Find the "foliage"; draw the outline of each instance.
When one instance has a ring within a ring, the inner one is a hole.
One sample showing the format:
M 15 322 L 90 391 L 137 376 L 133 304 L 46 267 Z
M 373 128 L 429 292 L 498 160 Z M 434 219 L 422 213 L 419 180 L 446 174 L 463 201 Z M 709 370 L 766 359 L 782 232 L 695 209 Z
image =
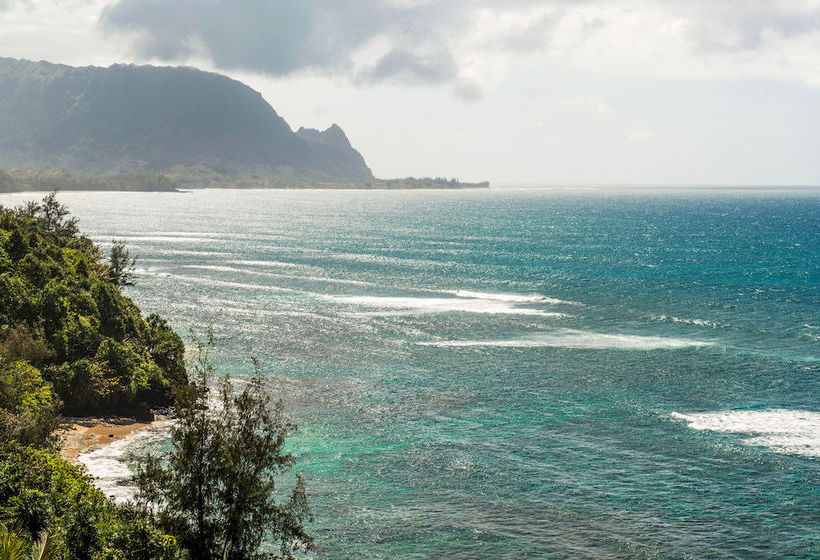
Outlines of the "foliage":
M 44 530 L 34 542 L 30 543 L 22 533 L 11 531 L 4 525 L 0 523 L 0 560 L 59 560 L 64 557 L 64 546 L 60 536 Z
M 28 555 L 29 544 L 25 537 L 19 533 L 11 531 L 4 525 L 0 523 L 0 560 L 29 560 Z
M 138 472 L 139 501 L 146 510 L 157 511 L 161 525 L 173 534 L 177 534 L 195 560 L 241 560 L 263 557 L 257 552 L 265 536 L 280 544 L 280 558 L 292 558 L 294 551 L 310 545 L 311 539 L 304 529 L 305 522 L 312 521 L 302 478 L 298 477 L 289 500 L 281 504 L 276 501 L 275 475 L 285 473 L 293 465 L 293 457 L 284 451 L 286 437 L 297 428 L 285 419 L 281 400 L 272 407 L 259 375 L 237 394 L 228 378 L 223 378 L 218 386 L 219 407 L 213 410 L 209 405 L 209 389 L 214 372 L 208 353 L 212 338 L 208 344 L 198 343 L 195 365 L 197 383 L 177 388 L 176 399 L 177 420 L 172 431 L 173 449 L 165 463 L 150 456 Z
M 72 173 L 63 169 L 57 169 L 49 167 L 20 167 L 0 170 L 0 191 L 50 191 L 58 188 L 65 191 L 78 190 L 89 190 L 108 191 L 112 190 L 131 191 L 176 191 L 176 183 L 167 176 L 159 174 L 133 173 L 122 173 L 103 175 L 85 175 Z
M 0 356 L 0 439 L 7 441 L 15 440 L 23 444 L 32 444 L 43 445 L 52 443 L 52 435 L 59 424 L 58 410 L 59 401 L 50 384 L 44 381 L 40 371 L 24 360 L 10 362 Z
M 128 250 L 124 241 L 112 240 L 112 246 L 109 253 L 109 278 L 112 284 L 119 286 L 128 286 L 133 285 L 134 275 L 133 269 L 136 263 L 136 257 L 131 258 Z
M 0 518 L 16 522 L 21 527 L 16 537 L 39 542 L 37 550 L 56 548 L 51 558 L 63 560 L 181 560 L 187 557 L 174 538 L 160 531 L 152 525 L 148 516 L 129 507 L 114 504 L 92 485 L 91 480 L 77 469 L 50 452 L 22 447 L 16 444 L 5 444 L 0 449 Z M 51 544 L 41 542 L 46 532 L 50 535 Z
M 77 232 L 77 222 L 52 195 L 14 210 L 0 208 L 0 560 L 33 559 L 44 560 L 237 560 L 268 557 L 258 552 L 264 538 L 277 540 L 282 558 L 292 558 L 294 551 L 312 543 L 303 526 L 311 519 L 303 481 L 298 477 L 288 499 L 278 501 L 274 477 L 290 470 L 294 459 L 284 449 L 286 437 L 297 428 L 284 418 L 281 401 L 272 406 L 258 376 L 238 394 L 226 377 L 218 386 L 219 411 L 209 408 L 209 386 L 215 372 L 208 357 L 209 344 L 197 344 L 196 360 L 197 384 L 188 384 L 183 343 L 161 316 L 142 317 L 136 305 L 121 293 L 118 286 L 128 285 L 133 262 L 124 246 L 116 244 L 106 265 L 97 246 Z M 174 447 L 167 464 L 151 457 L 139 472 L 139 505 L 118 506 L 93 487 L 91 479 L 50 451 L 61 411 L 133 413 L 151 404 L 168 403 L 174 395 L 179 418 L 172 432 Z
M 32 219 L 45 231 L 59 237 L 63 237 L 72 238 L 78 235 L 77 219 L 71 216 L 69 210 L 56 200 L 56 189 L 41 200 L 40 202 L 31 201 L 21 207 L 17 212 L 22 216 Z
M 120 292 L 119 286 L 130 284 L 132 260 L 123 246 L 113 250 L 109 264 L 103 263 L 100 248 L 78 233 L 77 222 L 52 193 L 39 202 L 31 202 L 14 210 L 0 208 L 0 354 L 10 363 L 22 359 L 37 368 L 65 405 L 65 412 L 78 414 L 97 413 L 130 413 L 149 405 L 169 404 L 172 399 L 172 386 L 186 382 L 183 342 L 160 317 L 143 318 L 138 307 Z

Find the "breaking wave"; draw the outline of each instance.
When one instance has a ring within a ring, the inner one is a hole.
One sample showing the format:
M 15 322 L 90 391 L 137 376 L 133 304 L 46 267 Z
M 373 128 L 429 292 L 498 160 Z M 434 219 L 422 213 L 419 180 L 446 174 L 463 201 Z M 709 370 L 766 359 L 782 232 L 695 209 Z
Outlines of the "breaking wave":
M 568 329 L 561 329 L 547 333 L 542 333 L 509 340 L 465 340 L 426 342 L 420 342 L 419 345 L 444 347 L 503 347 L 526 348 L 553 347 L 584 349 L 650 350 L 663 349 L 675 349 L 692 347 L 709 346 L 714 343 L 698 340 L 652 336 L 617 334 L 608 334 Z
M 392 314 L 401 313 L 434 313 L 457 312 L 489 314 L 533 315 L 551 317 L 562 317 L 567 315 L 561 313 L 549 312 L 540 309 L 529 307 L 523 307 L 519 304 L 507 301 L 480 299 L 432 297 L 398 297 L 376 296 L 327 296 L 333 301 L 344 304 L 375 308 L 386 310 Z
M 820 457 L 820 412 L 784 409 L 757 410 L 733 410 L 691 414 L 671 413 L 672 418 L 684 421 L 691 429 L 725 433 L 740 434 L 750 436 L 743 441 L 750 445 L 764 446 L 779 453 L 794 454 L 817 458 Z
M 479 299 L 493 301 L 498 301 L 514 303 L 535 303 L 558 304 L 581 306 L 581 303 L 552 298 L 535 294 L 531 295 L 499 293 L 489 293 L 466 290 L 455 290 L 457 291 L 447 292 L 453 294 L 460 298 Z

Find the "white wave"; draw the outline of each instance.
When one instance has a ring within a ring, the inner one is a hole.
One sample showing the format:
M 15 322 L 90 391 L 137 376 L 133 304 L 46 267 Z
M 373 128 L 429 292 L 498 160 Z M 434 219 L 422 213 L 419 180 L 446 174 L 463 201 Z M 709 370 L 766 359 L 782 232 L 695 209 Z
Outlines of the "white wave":
M 752 445 L 765 446 L 776 452 L 788 454 L 796 454 L 811 457 L 820 457 L 820 412 L 783 409 L 758 410 L 757 411 L 735 410 L 691 414 L 671 413 L 672 417 L 686 422 L 691 429 L 740 434 L 751 436 L 745 439 L 745 443 Z
M 141 242 L 153 242 L 176 243 L 208 243 L 217 240 L 213 238 L 195 237 L 161 236 L 147 235 L 117 236 L 128 243 Z M 104 245 L 110 244 L 111 236 L 103 236 L 95 235 L 90 238 Z
M 119 502 L 124 502 L 134 497 L 135 488 L 132 482 L 133 472 L 128 464 L 128 454 L 135 446 L 148 444 L 166 437 L 168 427 L 172 425 L 170 421 L 160 421 L 154 423 L 148 428 L 134 432 L 110 444 L 80 454 L 77 459 L 85 468 L 88 473 L 94 480 L 94 484 L 106 495 Z
M 305 293 L 300 291 L 276 286 L 251 284 L 237 282 L 223 281 L 210 278 L 198 277 L 194 277 L 176 274 L 161 274 L 162 276 L 186 282 L 206 285 L 227 287 L 243 289 L 269 291 L 293 293 Z
M 285 267 L 289 268 L 296 267 L 305 267 L 308 265 L 302 265 L 294 263 L 288 262 L 268 260 L 269 261 L 251 260 L 235 260 L 230 262 L 230 264 L 235 264 L 247 266 L 270 267 Z
M 501 347 L 524 348 L 555 347 L 578 349 L 654 350 L 659 349 L 674 349 L 712 345 L 709 342 L 687 339 L 621 334 L 608 334 L 568 329 L 560 329 L 547 333 L 542 333 L 510 340 L 466 340 L 427 342 L 420 342 L 419 345 L 444 347 Z
M 143 235 L 177 237 L 193 237 L 216 238 L 223 237 L 230 234 L 219 232 L 208 232 L 186 231 L 153 231 L 151 232 L 139 232 Z
M 702 319 L 694 319 L 680 318 L 673 316 L 661 315 L 656 316 L 651 316 L 650 318 L 660 321 L 670 321 L 674 323 L 684 324 L 688 324 L 707 327 L 716 328 L 719 326 L 714 322 Z
M 383 255 L 368 253 L 328 253 L 323 255 L 323 258 L 330 260 L 362 262 L 368 263 L 387 264 L 417 268 L 424 267 L 434 268 L 435 267 L 451 267 L 456 264 L 454 261 L 439 261 L 424 259 L 417 259 L 387 256 Z
M 552 317 L 562 317 L 566 314 L 549 312 L 538 309 L 523 307 L 508 302 L 476 299 L 434 297 L 394 297 L 372 296 L 326 296 L 335 302 L 366 307 L 372 307 L 391 310 L 395 312 L 428 313 L 458 312 L 490 314 L 534 315 Z M 377 315 L 383 313 L 371 313 Z
M 164 255 L 169 256 L 173 255 L 188 256 L 195 256 L 199 257 L 206 256 L 222 256 L 231 255 L 231 253 L 222 251 L 196 250 L 169 249 L 153 248 L 150 253 L 157 255 Z
M 240 273 L 247 272 L 240 269 L 228 266 L 214 265 L 185 265 L 184 268 L 198 269 L 205 270 L 220 272 L 231 272 Z
M 269 278 L 280 278 L 292 280 L 299 280 L 330 283 L 365 286 L 378 286 L 375 283 L 355 280 L 340 279 L 328 277 L 292 274 L 285 274 L 272 272 L 235 268 L 235 267 L 216 265 L 185 265 L 184 268 L 207 270 L 219 272 L 228 272 L 266 277 Z
M 535 294 L 530 295 L 501 293 L 490 293 L 466 290 L 457 290 L 446 293 L 451 293 L 461 298 L 479 299 L 517 303 L 536 303 L 559 304 L 582 306 L 582 303 L 557 299 Z

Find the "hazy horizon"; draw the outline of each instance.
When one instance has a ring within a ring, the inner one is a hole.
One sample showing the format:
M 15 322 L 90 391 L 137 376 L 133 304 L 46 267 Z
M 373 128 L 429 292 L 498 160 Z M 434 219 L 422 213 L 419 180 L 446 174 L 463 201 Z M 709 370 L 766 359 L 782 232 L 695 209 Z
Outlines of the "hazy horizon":
M 170 3 L 153 0 L 47 0 L 42 2 L 0 1 L 0 55 L 76 65 L 126 63 L 193 66 L 226 74 L 256 89 L 292 127 L 324 128 L 338 122 L 378 177 L 447 176 L 469 181 L 490 180 L 494 184 L 804 186 L 820 185 L 820 128 L 820 84 L 816 73 L 820 52 L 820 2 L 712 2 L 698 0 L 679 6 L 654 0 L 636 0 L 616 5 L 597 0 L 578 2 L 555 0 L 480 1 L 390 0 L 338 4 L 324 0 L 233 4 L 223 0 L 196 7 L 188 0 Z

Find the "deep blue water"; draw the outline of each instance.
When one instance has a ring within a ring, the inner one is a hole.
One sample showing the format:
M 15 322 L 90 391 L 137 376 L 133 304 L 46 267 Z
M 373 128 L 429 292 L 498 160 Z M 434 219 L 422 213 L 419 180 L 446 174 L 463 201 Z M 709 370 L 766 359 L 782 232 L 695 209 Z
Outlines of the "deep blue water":
M 307 480 L 315 516 L 316 558 L 451 558 L 455 559 L 616 558 L 820 558 L 820 191 L 777 193 L 759 191 L 638 193 L 517 189 L 455 192 L 279 191 L 200 191 L 184 194 L 61 194 L 95 240 L 125 239 L 139 255 L 139 283 L 128 291 L 145 312 L 162 312 L 180 332 L 213 324 L 218 338 L 220 367 L 241 378 L 250 375 L 250 356 L 257 356 L 301 429 L 292 445 Z M 0 197 L 0 204 L 24 199 L 17 195 Z

